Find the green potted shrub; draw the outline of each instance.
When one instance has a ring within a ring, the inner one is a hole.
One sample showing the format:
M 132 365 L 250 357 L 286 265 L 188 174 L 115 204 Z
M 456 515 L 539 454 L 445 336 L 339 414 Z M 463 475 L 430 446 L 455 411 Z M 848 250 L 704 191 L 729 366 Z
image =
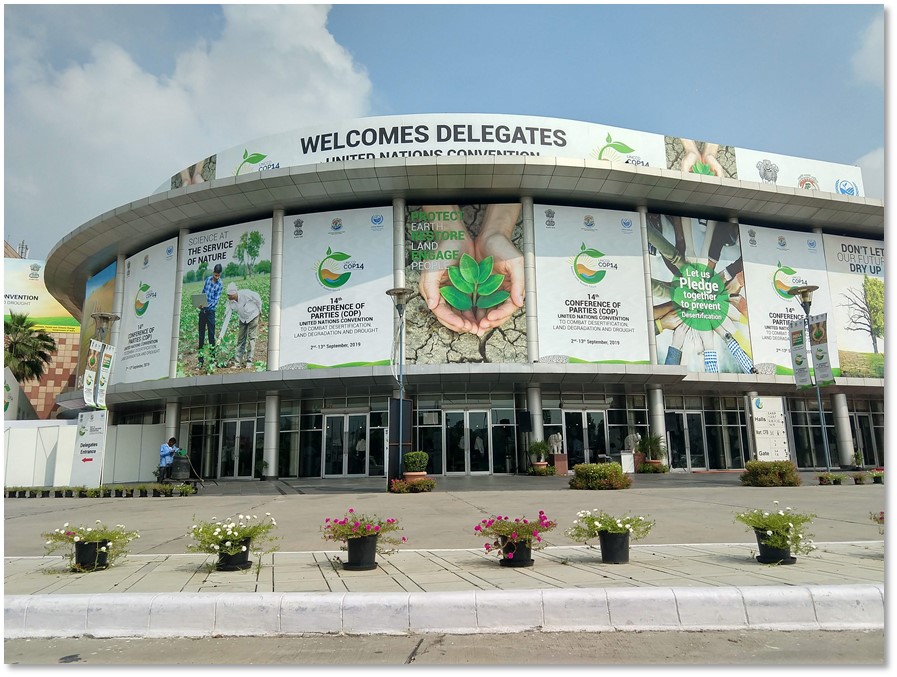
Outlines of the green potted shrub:
M 853 481 L 854 479 L 854 484 L 859 485 L 864 484 L 866 479 L 867 473 L 865 472 L 856 472 L 852 474 Z
M 624 473 L 620 463 L 604 463 L 578 464 L 573 467 L 574 475 L 569 481 L 570 489 L 606 490 L 625 489 L 631 486 L 632 479 Z
M 638 443 L 637 451 L 644 454 L 649 464 L 655 464 L 662 465 L 665 457 L 666 445 L 664 438 L 660 435 L 655 433 L 651 433 L 641 437 Z
M 746 463 L 744 472 L 739 476 L 742 486 L 766 487 L 777 486 L 801 486 L 801 481 L 797 467 L 792 461 L 763 461 L 753 460 Z
M 532 464 L 535 469 L 548 467 L 548 455 L 550 451 L 550 447 L 548 443 L 542 440 L 531 442 L 529 449 Z
M 406 482 L 412 481 L 416 479 L 421 479 L 425 477 L 429 460 L 429 455 L 424 451 L 413 451 L 403 454 L 403 475 Z
M 639 539 L 648 535 L 654 525 L 653 521 L 641 516 L 623 515 L 618 517 L 599 510 L 577 512 L 577 519 L 573 521 L 573 526 L 566 530 L 565 534 L 571 539 L 591 546 L 588 541 L 598 539 L 603 563 L 629 563 L 630 541 Z
M 501 567 L 533 567 L 532 550 L 541 547 L 542 534 L 556 528 L 557 523 L 549 519 L 541 509 L 536 520 L 529 520 L 524 517 L 496 516 L 481 520 L 474 528 L 475 533 L 492 539 L 492 542 L 487 542 L 483 545 L 487 553 L 498 555 Z
M 738 514 L 735 519 L 754 531 L 760 553 L 756 558 L 758 562 L 766 564 L 792 564 L 797 561 L 793 554 L 807 554 L 816 549 L 806 529 L 816 515 L 809 513 L 796 513 L 788 506 L 784 510 L 778 509 L 778 501 L 773 501 L 774 506 L 773 510 L 755 509 Z

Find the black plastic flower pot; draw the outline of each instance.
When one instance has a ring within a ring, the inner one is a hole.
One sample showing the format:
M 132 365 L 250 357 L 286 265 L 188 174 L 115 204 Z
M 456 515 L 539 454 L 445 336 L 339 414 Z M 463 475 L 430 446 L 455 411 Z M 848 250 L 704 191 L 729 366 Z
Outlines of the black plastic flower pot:
M 347 561 L 343 563 L 343 569 L 353 571 L 364 571 L 376 569 L 377 565 L 376 560 L 376 552 L 378 541 L 378 535 L 374 534 L 357 538 L 351 538 L 347 539 Z
M 108 549 L 109 543 L 106 541 L 95 541 L 89 542 L 83 541 L 75 542 L 75 555 L 72 569 L 76 571 L 87 572 L 105 569 L 108 567 Z
M 625 564 L 629 562 L 630 540 L 630 535 L 628 531 L 624 533 L 614 533 L 606 531 L 600 531 L 598 534 L 602 561 L 603 563 L 616 564 Z
M 764 564 L 780 564 L 787 565 L 796 563 L 796 557 L 792 557 L 789 549 L 785 549 L 775 548 L 765 544 L 762 539 L 766 534 L 761 530 L 755 530 L 755 535 L 757 539 L 759 554 L 756 558 L 757 561 Z
M 249 550 L 251 539 L 242 539 L 240 545 L 246 549 L 232 555 L 224 553 L 219 553 L 216 568 L 219 571 L 241 571 L 251 567 L 252 563 L 249 559 Z
M 505 537 L 501 537 L 501 543 L 503 556 L 499 563 L 503 567 L 510 567 L 514 568 L 523 567 L 532 567 L 534 564 L 531 545 L 524 541 L 513 541 Z

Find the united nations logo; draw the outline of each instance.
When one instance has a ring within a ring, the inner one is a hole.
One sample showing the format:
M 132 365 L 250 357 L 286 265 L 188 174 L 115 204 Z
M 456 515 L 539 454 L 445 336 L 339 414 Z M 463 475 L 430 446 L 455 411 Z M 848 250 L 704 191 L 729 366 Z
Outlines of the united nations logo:
M 174 252 L 174 247 L 170 245 L 166 248 L 166 257 L 170 257 L 173 256 Z
M 817 247 L 817 243 L 815 239 L 808 239 L 807 241 L 807 245 L 808 249 L 813 250 Z
M 621 225 L 623 229 L 628 230 L 632 228 L 632 223 L 631 219 L 622 219 L 621 221 Z
M 594 227 L 595 223 L 594 217 L 591 215 L 586 215 L 583 222 L 585 227 L 590 228 Z
M 787 242 L 785 237 L 783 236 L 779 236 L 778 239 L 778 245 L 780 248 L 784 248 L 787 246 Z
M 372 225 L 382 225 L 384 220 L 382 215 L 380 214 L 376 214 L 371 217 L 371 221 Z
M 841 180 L 836 180 L 835 189 L 837 193 L 849 196 L 859 196 L 858 185 L 852 181 L 845 179 L 839 179 Z

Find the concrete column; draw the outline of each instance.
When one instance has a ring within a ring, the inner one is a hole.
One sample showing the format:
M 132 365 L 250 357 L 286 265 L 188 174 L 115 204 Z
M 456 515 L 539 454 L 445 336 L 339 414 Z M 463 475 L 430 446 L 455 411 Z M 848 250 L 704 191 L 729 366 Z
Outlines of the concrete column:
M 531 441 L 544 441 L 544 436 L 543 417 L 542 410 L 541 389 L 537 386 L 531 386 L 527 388 L 527 407 L 530 413 L 532 426 Z
M 663 392 L 660 387 L 652 386 L 647 387 L 648 405 L 649 433 L 662 436 L 666 445 L 667 440 L 667 436 L 665 424 L 665 411 L 663 401 Z M 668 452 L 664 459 L 665 464 L 669 465 Z
M 186 258 L 187 238 L 189 234 L 189 229 L 180 229 L 178 243 L 178 252 L 176 266 L 176 276 L 174 297 L 172 334 L 170 338 L 170 351 L 169 378 L 177 378 L 180 315 L 184 269 L 184 262 Z
M 648 345 L 650 364 L 654 365 L 658 364 L 655 327 L 653 313 L 654 304 L 652 291 L 650 259 L 648 247 L 647 224 L 647 207 L 640 205 L 637 209 L 639 216 L 639 220 L 643 262 L 643 273 L 645 289 L 645 307 L 648 329 Z
M 116 272 L 114 288 L 113 302 L 111 312 L 123 318 L 125 274 L 125 262 L 126 258 L 124 254 L 118 254 L 116 261 Z M 112 321 L 109 335 L 106 339 L 106 343 L 117 347 L 120 334 L 121 321 Z
M 836 439 L 837 458 L 831 458 L 832 462 L 837 461 L 841 468 L 851 469 L 854 464 L 853 456 L 855 451 L 853 437 L 851 433 L 850 422 L 846 394 L 838 393 L 832 395 L 831 400 L 835 427 Z
M 166 404 L 165 427 L 165 441 L 173 437 L 178 439 L 179 433 L 179 420 L 181 407 L 179 402 L 175 401 L 168 401 Z M 185 447 L 185 440 L 179 440 L 178 446 Z
M 527 337 L 527 359 L 530 364 L 539 361 L 538 323 L 537 299 L 536 286 L 536 266 L 533 201 L 532 197 L 524 197 L 520 200 L 522 204 L 523 250 L 525 273 L 525 310 Z M 541 440 L 541 437 L 535 439 Z
M 394 279 L 394 287 L 405 287 L 405 215 L 406 201 L 402 198 L 394 198 L 392 203 L 393 209 L 393 240 L 394 244 L 393 255 Z M 397 323 L 397 314 L 393 318 Z
M 756 460 L 757 456 L 755 441 L 755 436 L 752 412 L 753 412 L 752 402 L 758 395 L 758 391 L 748 391 L 743 398 L 743 404 L 745 408 L 747 429 L 747 442 L 750 460 Z
M 278 479 L 279 433 L 279 407 L 280 397 L 278 393 L 274 392 L 266 394 L 265 409 L 265 422 L 263 459 L 267 464 L 263 471 L 262 480 Z
M 269 305 L 267 371 L 277 371 L 280 367 L 280 334 L 283 268 L 283 231 L 284 209 L 274 209 L 272 219 L 271 274 L 271 281 Z M 267 449 L 267 433 L 265 445 Z M 269 461 L 269 471 L 271 466 Z

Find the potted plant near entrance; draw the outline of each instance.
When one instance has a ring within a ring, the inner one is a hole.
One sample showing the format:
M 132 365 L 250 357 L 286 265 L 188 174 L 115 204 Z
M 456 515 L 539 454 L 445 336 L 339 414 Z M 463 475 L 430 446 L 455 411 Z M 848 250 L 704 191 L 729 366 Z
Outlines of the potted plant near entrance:
M 66 523 L 59 529 L 42 534 L 46 541 L 47 554 L 63 549 L 67 552 L 62 556 L 69 560 L 70 570 L 78 572 L 88 572 L 106 569 L 113 564 L 116 559 L 127 553 L 127 545 L 133 540 L 139 537 L 139 532 L 126 530 L 124 525 L 119 524 L 109 528 L 98 519 L 93 527 L 81 526 L 73 527 Z
M 547 442 L 543 440 L 539 440 L 531 443 L 529 448 L 532 464 L 534 469 L 545 469 L 548 465 L 548 456 L 550 448 Z
M 427 473 L 427 467 L 429 460 L 429 455 L 424 451 L 412 451 L 403 454 L 403 477 L 406 482 L 411 482 L 416 480 L 425 478 Z
M 805 529 L 817 515 L 809 513 L 796 513 L 788 506 L 784 510 L 778 509 L 778 501 L 772 501 L 775 507 L 770 511 L 755 509 L 738 514 L 735 519 L 754 531 L 758 544 L 759 554 L 756 558 L 758 562 L 766 564 L 795 564 L 796 558 L 793 554 L 808 554 L 816 548 Z
M 529 520 L 524 517 L 514 518 L 507 516 L 496 516 L 482 520 L 473 528 L 477 534 L 492 538 L 492 542 L 485 542 L 484 547 L 488 554 L 497 554 L 500 560 L 499 565 L 505 567 L 533 567 L 532 550 L 541 547 L 542 534 L 556 528 L 557 523 L 549 519 L 541 509 L 537 520 Z
M 273 552 L 278 549 L 274 543 L 279 539 L 269 534 L 278 525 L 270 513 L 266 513 L 260 521 L 255 515 L 240 514 L 235 518 L 229 517 L 221 522 L 214 517 L 209 521 L 197 521 L 187 535 L 194 541 L 186 547 L 188 551 L 205 553 L 217 556 L 217 562 L 214 568 L 219 571 L 241 571 L 250 568 L 253 563 L 249 560 L 250 550 L 259 556 Z M 261 566 L 260 558 L 257 565 Z
M 591 511 L 585 510 L 577 513 L 577 518 L 565 533 L 569 538 L 588 545 L 590 540 L 598 539 L 603 563 L 619 564 L 629 562 L 630 541 L 642 538 L 648 534 L 654 525 L 653 521 L 641 516 L 624 515 L 619 517 L 597 510 Z
M 654 465 L 663 465 L 666 449 L 666 444 L 664 439 L 660 434 L 652 433 L 644 436 L 638 441 L 637 451 L 645 455 L 648 463 Z
M 393 518 L 382 519 L 375 515 L 366 515 L 355 512 L 354 508 L 350 508 L 342 518 L 327 518 L 321 528 L 323 540 L 342 542 L 341 550 L 347 550 L 347 561 L 342 563 L 342 568 L 348 570 L 363 571 L 376 569 L 376 553 L 387 555 L 395 552 L 395 548 L 386 548 L 383 544 L 399 545 L 406 542 L 406 536 L 399 538 L 391 534 L 402 529 L 397 519 Z M 334 561 L 341 562 L 340 557 L 335 557 Z

